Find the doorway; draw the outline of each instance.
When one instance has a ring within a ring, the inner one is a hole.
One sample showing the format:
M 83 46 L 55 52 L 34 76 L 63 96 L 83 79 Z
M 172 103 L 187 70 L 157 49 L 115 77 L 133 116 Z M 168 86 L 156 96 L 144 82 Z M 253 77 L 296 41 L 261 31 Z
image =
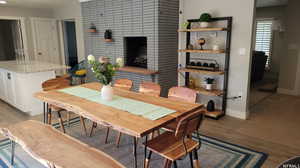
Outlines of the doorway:
M 66 65 L 70 66 L 72 68 L 78 64 L 78 58 L 77 47 L 76 28 L 76 24 L 74 20 L 64 20 L 63 23 L 64 44 L 65 52 L 65 59 Z

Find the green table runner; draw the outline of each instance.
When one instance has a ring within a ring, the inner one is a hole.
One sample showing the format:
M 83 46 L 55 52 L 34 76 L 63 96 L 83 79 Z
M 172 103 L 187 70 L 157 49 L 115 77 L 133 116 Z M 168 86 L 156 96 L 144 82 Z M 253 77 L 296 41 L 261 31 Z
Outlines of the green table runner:
M 105 105 L 121 110 L 126 111 L 135 115 L 138 115 L 151 120 L 156 120 L 173 113 L 177 111 L 173 110 L 155 105 L 135 100 L 126 98 L 119 96 L 115 95 L 113 96 L 113 100 L 109 101 L 102 100 L 101 97 L 101 92 L 99 91 L 94 90 L 82 87 L 71 87 L 73 88 L 68 88 L 59 90 L 59 91 L 86 99 L 90 101 L 91 101 Z

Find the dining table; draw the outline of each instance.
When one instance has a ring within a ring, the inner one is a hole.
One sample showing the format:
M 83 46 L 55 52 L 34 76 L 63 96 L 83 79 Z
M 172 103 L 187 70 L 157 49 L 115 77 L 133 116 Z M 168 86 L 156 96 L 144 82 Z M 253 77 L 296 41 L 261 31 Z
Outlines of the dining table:
M 36 93 L 34 96 L 46 104 L 54 105 L 76 114 L 92 121 L 96 123 L 110 128 L 133 137 L 133 151 L 134 161 L 133 163 L 135 168 L 137 167 L 137 138 L 144 138 L 144 144 L 145 160 L 147 155 L 147 143 L 149 134 L 171 123 L 192 112 L 199 110 L 203 108 L 203 104 L 185 102 L 173 100 L 163 97 L 156 97 L 143 94 L 133 91 L 124 90 L 119 88 L 113 88 L 114 95 L 113 100 L 109 101 L 101 99 L 101 92 L 102 84 L 95 82 L 74 86 L 68 88 L 49 91 L 44 91 Z M 44 115 L 44 121 L 47 121 L 47 115 Z

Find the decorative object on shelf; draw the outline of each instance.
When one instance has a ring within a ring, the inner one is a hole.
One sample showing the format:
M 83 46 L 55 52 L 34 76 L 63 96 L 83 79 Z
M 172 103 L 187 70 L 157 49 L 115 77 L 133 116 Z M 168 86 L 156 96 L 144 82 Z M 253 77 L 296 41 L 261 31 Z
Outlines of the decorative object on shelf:
M 206 78 L 205 77 L 206 84 L 205 85 L 205 89 L 210 91 L 211 89 L 212 91 L 212 86 L 215 79 L 213 78 L 208 78 L 210 77 Z
M 188 66 L 185 67 L 192 69 L 204 70 L 211 71 L 219 71 L 219 65 L 216 60 L 210 59 L 203 59 L 197 58 L 199 59 L 196 59 L 200 61 L 196 62 L 193 61 L 186 65 Z
M 124 67 L 124 58 L 120 57 L 116 59 L 116 63 L 120 66 L 118 67 Z
M 212 49 L 215 51 L 221 50 L 220 49 L 219 45 L 215 44 L 212 46 Z
M 111 82 L 116 71 L 116 70 L 119 66 L 116 64 L 111 64 L 108 57 L 100 57 L 98 61 L 97 62 L 95 58 L 93 55 L 89 55 L 87 59 L 88 59 L 88 62 L 91 66 L 91 70 L 94 72 L 95 76 L 103 86 L 102 85 L 101 94 L 101 98 L 108 101 L 112 100 L 113 96 L 113 90 L 111 86 Z
M 187 21 L 182 24 L 183 29 L 187 29 L 190 24 L 191 23 Z
M 92 22 L 88 30 L 88 32 L 92 33 L 96 33 L 97 32 L 97 28 L 96 27 Z
M 201 47 L 201 50 L 203 50 L 203 46 L 205 45 L 206 41 L 204 38 L 201 38 L 197 41 L 198 43 Z
M 215 102 L 212 100 L 210 100 L 207 104 L 207 111 L 210 112 L 214 112 L 215 110 Z
M 194 48 L 195 47 L 191 44 L 189 44 L 188 47 L 189 50 L 193 50 Z
M 201 14 L 201 15 L 199 19 L 201 29 L 202 28 L 206 28 L 210 26 L 209 22 L 211 21 L 212 16 L 208 13 L 205 13 Z
M 112 42 L 113 41 L 112 38 L 112 31 L 108 29 L 107 29 L 104 34 L 104 38 L 106 42 Z
M 196 88 L 196 80 L 194 78 L 190 78 L 189 83 L 189 88 L 194 89 Z

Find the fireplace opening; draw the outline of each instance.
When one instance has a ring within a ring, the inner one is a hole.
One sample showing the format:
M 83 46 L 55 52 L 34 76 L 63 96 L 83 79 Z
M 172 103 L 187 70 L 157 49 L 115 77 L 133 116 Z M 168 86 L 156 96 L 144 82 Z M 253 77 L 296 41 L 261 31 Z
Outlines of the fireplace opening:
M 125 42 L 125 65 L 127 66 L 131 66 L 143 68 L 147 68 L 147 38 L 145 37 L 125 37 L 124 44 Z

